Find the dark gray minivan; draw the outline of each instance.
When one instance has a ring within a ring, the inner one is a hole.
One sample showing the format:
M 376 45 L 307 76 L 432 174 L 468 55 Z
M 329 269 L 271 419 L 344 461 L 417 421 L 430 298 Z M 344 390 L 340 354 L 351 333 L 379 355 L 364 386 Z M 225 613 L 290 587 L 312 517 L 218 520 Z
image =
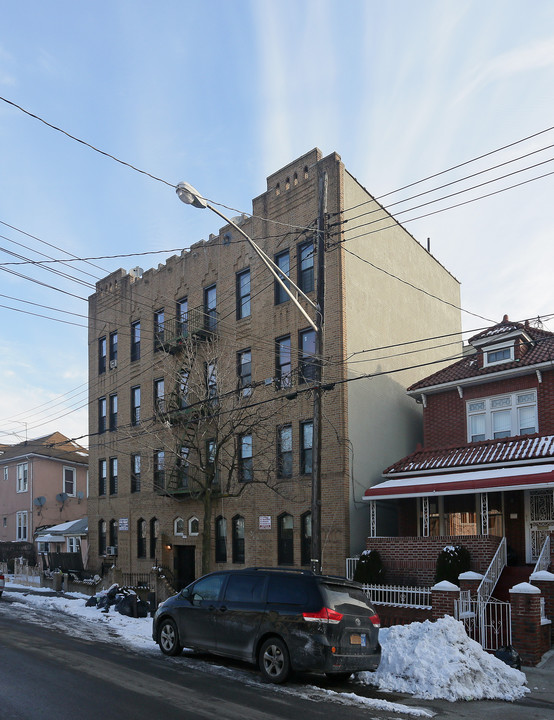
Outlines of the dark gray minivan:
M 266 568 L 249 569 L 215 572 L 202 577 L 158 606 L 153 622 L 153 639 L 167 655 L 179 655 L 183 647 L 244 660 L 258 665 L 264 677 L 274 683 L 284 683 L 291 671 L 324 672 L 329 678 L 346 679 L 353 672 L 376 669 L 379 665 L 381 650 L 378 639 L 379 618 L 360 584 L 342 578 L 316 575 L 309 571 Z

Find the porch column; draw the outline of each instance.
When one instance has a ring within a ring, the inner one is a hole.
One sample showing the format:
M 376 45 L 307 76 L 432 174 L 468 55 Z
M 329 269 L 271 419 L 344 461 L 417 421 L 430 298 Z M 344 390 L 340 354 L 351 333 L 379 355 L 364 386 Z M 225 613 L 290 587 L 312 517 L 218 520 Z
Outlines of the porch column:
M 370 537 L 377 537 L 376 526 L 376 501 L 371 499 L 369 503 L 370 523 Z
M 481 521 L 481 535 L 488 536 L 489 532 L 489 522 L 488 499 L 488 493 L 480 493 Z
M 421 498 L 422 506 L 422 527 L 423 537 L 429 537 L 429 528 L 430 524 L 429 519 L 429 500 L 428 496 L 424 496 Z

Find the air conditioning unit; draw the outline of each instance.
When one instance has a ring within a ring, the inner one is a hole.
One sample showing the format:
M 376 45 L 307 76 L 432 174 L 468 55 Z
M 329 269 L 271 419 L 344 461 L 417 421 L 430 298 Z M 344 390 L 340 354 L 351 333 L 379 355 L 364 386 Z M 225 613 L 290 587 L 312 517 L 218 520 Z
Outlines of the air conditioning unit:
M 107 546 L 106 550 L 106 554 L 114 556 L 117 555 L 117 547 L 115 546 Z
M 109 368 L 111 369 L 115 369 L 117 366 L 117 359 L 112 359 L 114 360 L 110 360 L 109 364 Z

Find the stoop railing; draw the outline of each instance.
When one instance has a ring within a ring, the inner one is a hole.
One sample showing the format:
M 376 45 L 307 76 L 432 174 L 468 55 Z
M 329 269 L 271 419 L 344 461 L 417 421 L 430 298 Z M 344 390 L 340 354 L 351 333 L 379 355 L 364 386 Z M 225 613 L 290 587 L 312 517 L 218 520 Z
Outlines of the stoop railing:
M 550 564 L 550 535 L 546 535 L 541 551 L 536 563 L 533 573 L 536 573 L 542 571 L 548 571 Z
M 482 602 L 488 602 L 494 589 L 503 570 L 507 563 L 507 547 L 506 538 L 503 537 L 491 562 L 477 590 L 477 597 Z

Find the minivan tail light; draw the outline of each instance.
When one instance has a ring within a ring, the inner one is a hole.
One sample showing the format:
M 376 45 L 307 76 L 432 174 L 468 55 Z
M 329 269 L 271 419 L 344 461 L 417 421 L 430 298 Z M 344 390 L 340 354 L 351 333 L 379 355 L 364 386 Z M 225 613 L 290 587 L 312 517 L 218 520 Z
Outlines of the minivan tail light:
M 369 618 L 374 627 L 380 628 L 380 619 L 378 615 L 376 613 Z
M 306 621 L 313 622 L 323 622 L 331 624 L 339 624 L 343 617 L 343 614 L 329 608 L 323 607 L 320 611 L 313 613 L 308 613 L 304 612 L 303 617 Z

